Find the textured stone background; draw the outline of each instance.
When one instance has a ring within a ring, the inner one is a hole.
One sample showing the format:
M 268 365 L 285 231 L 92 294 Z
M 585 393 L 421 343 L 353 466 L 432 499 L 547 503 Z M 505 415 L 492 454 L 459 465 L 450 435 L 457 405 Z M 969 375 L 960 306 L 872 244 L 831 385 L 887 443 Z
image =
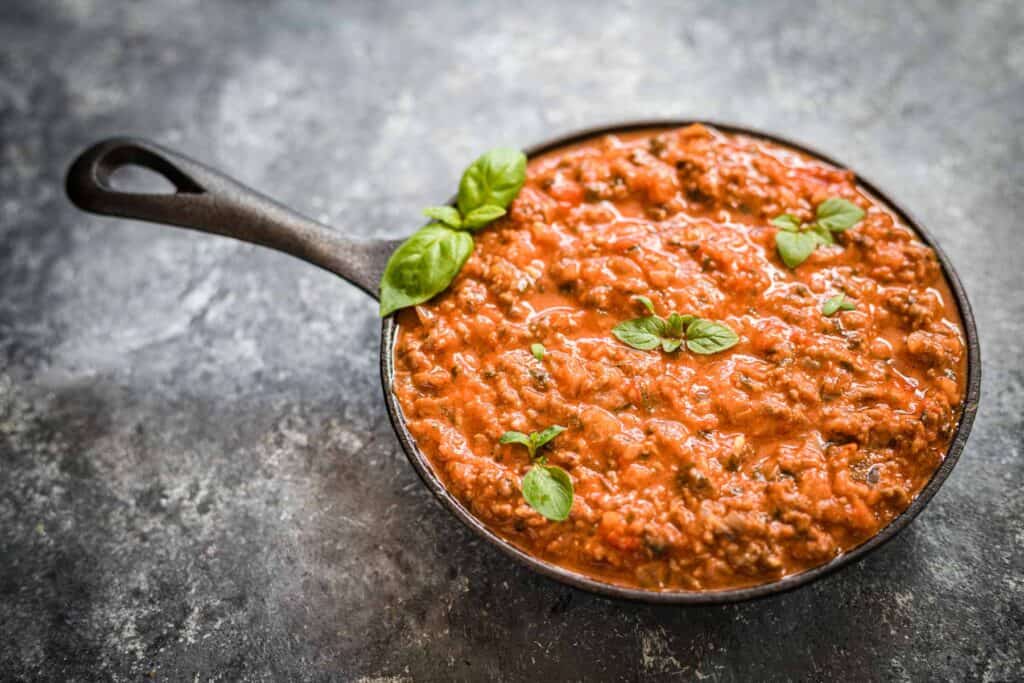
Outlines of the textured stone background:
M 1022 216 L 1024 207 L 1024 2 L 730 3 L 467 2 L 143 2 L 4 0 L 0 22 L 0 678 L 218 680 L 689 679 L 720 680 L 1021 679 L 1024 618 L 1024 421 Z M 354 236 L 398 236 L 420 223 L 419 208 L 451 193 L 461 169 L 479 150 L 615 119 L 675 115 L 721 117 L 775 130 L 828 150 L 889 188 L 929 225 L 958 266 L 979 316 L 985 376 L 980 414 L 960 465 L 925 513 L 897 540 L 855 567 L 794 593 L 751 604 L 701 609 L 658 608 L 600 599 L 533 575 L 476 540 L 430 497 L 406 461 L 388 425 L 377 377 L 378 324 L 373 303 L 351 286 L 288 257 L 215 237 L 85 215 L 70 208 L 60 189 L 65 164 L 84 144 L 113 133 L 138 133 L 179 148 Z

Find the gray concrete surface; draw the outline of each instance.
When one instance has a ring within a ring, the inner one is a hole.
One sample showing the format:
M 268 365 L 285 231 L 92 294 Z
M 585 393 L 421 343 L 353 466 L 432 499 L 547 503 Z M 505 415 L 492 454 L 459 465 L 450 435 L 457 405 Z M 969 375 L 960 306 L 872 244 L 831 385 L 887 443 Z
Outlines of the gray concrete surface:
M 5 0 L 0 18 L 0 678 L 66 680 L 714 680 L 1021 680 L 1024 619 L 1024 362 L 1024 226 L 1024 4 L 1018 1 L 862 3 L 420 2 L 141 2 Z M 984 357 L 983 399 L 973 435 L 957 470 L 923 515 L 898 539 L 855 567 L 797 592 L 751 604 L 699 609 L 659 608 L 601 599 L 534 576 L 475 539 L 428 495 L 402 454 L 388 424 L 377 378 L 375 305 L 351 286 L 288 257 L 214 237 L 77 213 L 60 188 L 65 164 L 84 144 L 114 133 L 140 134 L 179 148 L 354 236 L 398 236 L 420 223 L 419 209 L 451 193 L 463 164 L 489 145 L 525 143 L 574 128 L 622 118 L 677 115 L 721 117 L 771 129 L 826 149 L 891 190 L 931 227 L 960 270 L 977 312 Z

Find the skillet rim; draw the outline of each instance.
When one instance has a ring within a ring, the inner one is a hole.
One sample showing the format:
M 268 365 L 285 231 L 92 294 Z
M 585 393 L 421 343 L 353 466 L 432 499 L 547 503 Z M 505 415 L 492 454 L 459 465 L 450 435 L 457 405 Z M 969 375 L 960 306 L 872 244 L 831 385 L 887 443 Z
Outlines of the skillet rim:
M 854 170 L 857 183 L 899 216 L 937 256 L 944 276 L 956 301 L 967 347 L 967 373 L 966 392 L 957 426 L 943 461 L 908 507 L 870 538 L 826 563 L 772 582 L 738 588 L 704 591 L 657 591 L 630 587 L 593 578 L 561 567 L 529 554 L 497 535 L 469 512 L 457 498 L 446 489 L 409 432 L 392 386 L 394 371 L 393 351 L 398 327 L 394 314 L 382 320 L 380 355 L 381 380 L 389 419 L 406 456 L 423 482 L 445 508 L 465 525 L 517 562 L 542 575 L 568 585 L 604 596 L 653 604 L 702 605 L 735 603 L 780 594 L 811 583 L 860 560 L 895 537 L 917 517 L 950 475 L 966 445 L 979 406 L 981 375 L 980 346 L 975 319 L 965 289 L 954 267 L 933 236 L 920 221 L 874 182 Z M 524 149 L 529 158 L 598 136 L 652 129 L 676 128 L 698 123 L 732 134 L 739 134 L 780 144 L 842 169 L 851 168 L 807 144 L 749 126 L 707 119 L 645 119 L 600 125 L 556 136 Z

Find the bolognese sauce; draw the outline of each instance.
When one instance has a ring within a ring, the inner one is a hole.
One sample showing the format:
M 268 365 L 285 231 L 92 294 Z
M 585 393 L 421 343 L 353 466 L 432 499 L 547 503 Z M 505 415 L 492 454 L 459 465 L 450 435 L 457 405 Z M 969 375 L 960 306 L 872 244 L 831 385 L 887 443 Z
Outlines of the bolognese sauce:
M 567 569 L 614 583 L 655 590 L 716 590 L 769 582 L 826 562 L 868 539 L 909 505 L 942 461 L 959 418 L 965 383 L 964 340 L 956 307 L 935 254 L 888 208 L 859 187 L 853 174 L 773 142 L 696 126 L 596 138 L 530 160 L 525 185 L 505 216 L 478 234 L 474 252 L 447 292 L 399 314 L 393 387 L 415 441 L 447 488 L 490 529 L 525 551 Z M 713 355 L 633 349 L 611 334 L 615 325 L 644 313 L 643 296 L 660 312 L 678 311 L 721 322 L 736 333 L 738 343 Z M 567 428 L 546 447 L 545 460 L 570 474 L 576 492 L 566 521 L 550 521 L 524 502 L 520 484 L 532 461 L 525 448 L 499 442 L 506 431 L 532 432 L 556 424 Z M 863 218 L 791 269 L 780 259 L 773 219 L 784 214 L 812 223 L 816 207 L 836 197 L 863 209 Z M 822 304 L 841 294 L 844 305 L 826 315 Z

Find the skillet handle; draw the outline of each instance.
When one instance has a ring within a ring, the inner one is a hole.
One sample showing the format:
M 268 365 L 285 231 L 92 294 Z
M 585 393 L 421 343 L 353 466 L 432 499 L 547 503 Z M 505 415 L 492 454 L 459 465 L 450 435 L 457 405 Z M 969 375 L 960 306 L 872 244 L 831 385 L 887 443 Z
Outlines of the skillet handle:
M 374 298 L 378 297 L 380 277 L 389 256 L 399 242 L 378 240 L 361 242 L 348 240 L 322 224 L 300 215 L 265 196 L 189 158 L 145 140 L 122 137 L 98 142 L 81 153 L 70 166 L 66 181 L 66 191 L 71 201 L 79 208 L 89 212 L 174 225 L 234 238 L 285 252 L 332 272 L 355 285 Z M 135 193 L 118 191 L 109 183 L 113 172 L 126 165 L 142 166 L 157 173 L 175 185 L 174 193 Z

